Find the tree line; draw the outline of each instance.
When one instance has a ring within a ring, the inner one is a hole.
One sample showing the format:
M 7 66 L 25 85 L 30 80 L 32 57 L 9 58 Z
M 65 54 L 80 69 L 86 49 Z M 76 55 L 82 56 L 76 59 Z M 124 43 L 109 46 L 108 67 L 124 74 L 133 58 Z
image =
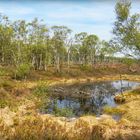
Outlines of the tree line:
M 116 52 L 120 52 L 125 54 L 127 56 L 136 56 L 136 58 L 139 58 L 140 52 L 140 29 L 139 14 L 130 15 L 131 3 L 128 1 L 119 1 L 116 5 L 115 9 L 116 13 L 116 21 L 114 22 L 113 31 L 114 36 L 110 41 L 100 40 L 98 36 L 94 34 L 89 34 L 85 32 L 78 33 L 74 35 L 72 34 L 72 30 L 65 26 L 56 26 L 48 27 L 44 24 L 42 20 L 40 21 L 36 18 L 30 22 L 23 20 L 10 21 L 8 17 L 0 14 L 0 64 L 7 65 L 12 65 L 17 68 L 21 66 L 26 65 L 27 67 L 31 67 L 35 70 L 47 70 L 49 65 L 53 65 L 56 69 L 57 73 L 61 71 L 61 67 L 64 65 L 68 67 L 68 72 L 70 69 L 70 65 L 73 64 L 89 65 L 93 66 L 98 63 L 106 62 L 109 58 L 113 59 Z

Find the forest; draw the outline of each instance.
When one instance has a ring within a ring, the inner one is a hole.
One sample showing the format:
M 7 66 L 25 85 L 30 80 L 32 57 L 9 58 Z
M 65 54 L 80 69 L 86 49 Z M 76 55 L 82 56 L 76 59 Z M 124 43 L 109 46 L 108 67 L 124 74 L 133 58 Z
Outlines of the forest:
M 86 66 L 89 65 L 93 67 L 97 64 L 101 65 L 104 64 L 117 62 L 121 62 L 131 63 L 129 59 L 125 61 L 124 59 L 130 58 L 138 60 L 140 52 L 140 43 L 139 36 L 140 38 L 139 23 L 139 14 L 131 15 L 130 10 L 131 5 L 128 3 L 122 6 L 119 2 L 116 6 L 116 20 L 114 24 L 112 32 L 114 35 L 111 41 L 100 40 L 98 36 L 94 34 L 89 34 L 85 32 L 78 33 L 74 35 L 72 32 L 72 30 L 65 26 L 58 26 L 48 27 L 41 21 L 36 18 L 31 22 L 27 22 L 24 20 L 19 20 L 12 22 L 5 16 L 1 15 L 0 18 L 0 63 L 3 65 L 11 65 L 18 69 L 24 69 L 28 72 L 31 68 L 35 70 L 43 70 L 47 71 L 49 66 L 54 66 L 57 72 L 61 72 L 61 67 L 66 66 L 70 72 L 70 65 L 82 65 Z M 124 57 L 123 58 L 117 57 L 120 55 L 114 55 L 119 52 L 122 53 Z
M 0 14 L 0 140 L 75 140 L 136 140 L 140 139 L 140 111 L 139 107 L 140 103 L 140 32 L 140 13 L 131 13 L 132 2 L 128 1 L 119 0 L 114 7 L 115 15 L 115 20 L 112 25 L 112 38 L 109 40 L 102 40 L 98 35 L 85 32 L 76 33 L 68 27 L 64 25 L 47 26 L 43 20 L 35 18 L 31 21 L 21 20 L 12 20 L 4 14 Z

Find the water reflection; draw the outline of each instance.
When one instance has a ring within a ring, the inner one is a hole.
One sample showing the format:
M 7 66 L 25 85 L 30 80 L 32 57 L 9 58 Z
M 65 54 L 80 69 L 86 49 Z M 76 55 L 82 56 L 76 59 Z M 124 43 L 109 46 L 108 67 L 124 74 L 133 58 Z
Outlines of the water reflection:
M 75 116 L 79 116 L 86 113 L 93 113 L 97 115 L 97 116 L 101 115 L 103 111 L 103 107 L 106 105 L 108 105 L 112 107 L 116 106 L 116 102 L 115 104 L 114 99 L 115 94 L 122 93 L 123 91 L 131 89 L 139 85 L 139 83 L 127 81 L 113 81 L 109 82 L 100 82 L 81 84 L 77 84 L 66 86 L 62 85 L 57 87 L 52 87 L 54 88 L 50 89 L 51 95 L 51 102 L 49 106 L 47 111 L 51 114 L 54 110 L 54 106 L 56 106 L 61 109 L 62 108 L 67 108 L 72 109 Z

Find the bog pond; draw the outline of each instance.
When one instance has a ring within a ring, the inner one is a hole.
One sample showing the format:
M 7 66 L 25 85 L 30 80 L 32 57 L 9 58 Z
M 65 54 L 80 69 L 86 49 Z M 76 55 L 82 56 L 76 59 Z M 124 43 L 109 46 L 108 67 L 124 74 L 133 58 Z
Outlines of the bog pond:
M 46 109 L 44 113 L 47 113 L 61 115 L 67 114 L 65 116 L 73 117 L 77 117 L 86 114 L 93 114 L 97 116 L 99 116 L 103 114 L 103 107 L 108 106 L 113 107 L 117 106 L 117 104 L 114 100 L 114 96 L 117 94 L 120 94 L 125 91 L 128 90 L 132 89 L 139 85 L 140 84 L 136 82 L 121 80 L 117 80 L 119 81 L 115 81 L 95 82 L 81 83 L 77 83 L 70 85 L 59 85 L 51 87 L 49 89 L 50 97 L 49 95 L 50 101 L 49 105 L 47 105 L 47 111 Z M 114 115 L 114 119 L 118 119 L 120 117 L 116 115 L 115 117 Z

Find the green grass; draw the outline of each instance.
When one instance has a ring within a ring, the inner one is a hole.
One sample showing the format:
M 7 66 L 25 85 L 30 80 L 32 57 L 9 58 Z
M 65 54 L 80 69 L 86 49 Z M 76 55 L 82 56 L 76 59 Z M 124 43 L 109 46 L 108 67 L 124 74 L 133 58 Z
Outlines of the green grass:
M 61 108 L 55 107 L 53 113 L 55 116 L 62 117 L 73 117 L 74 115 L 73 110 L 69 108 L 64 107 L 66 108 Z
M 115 107 L 105 106 L 103 110 L 104 112 L 105 113 L 114 115 L 117 114 L 124 114 L 125 112 L 126 111 L 122 109 L 122 110 Z

